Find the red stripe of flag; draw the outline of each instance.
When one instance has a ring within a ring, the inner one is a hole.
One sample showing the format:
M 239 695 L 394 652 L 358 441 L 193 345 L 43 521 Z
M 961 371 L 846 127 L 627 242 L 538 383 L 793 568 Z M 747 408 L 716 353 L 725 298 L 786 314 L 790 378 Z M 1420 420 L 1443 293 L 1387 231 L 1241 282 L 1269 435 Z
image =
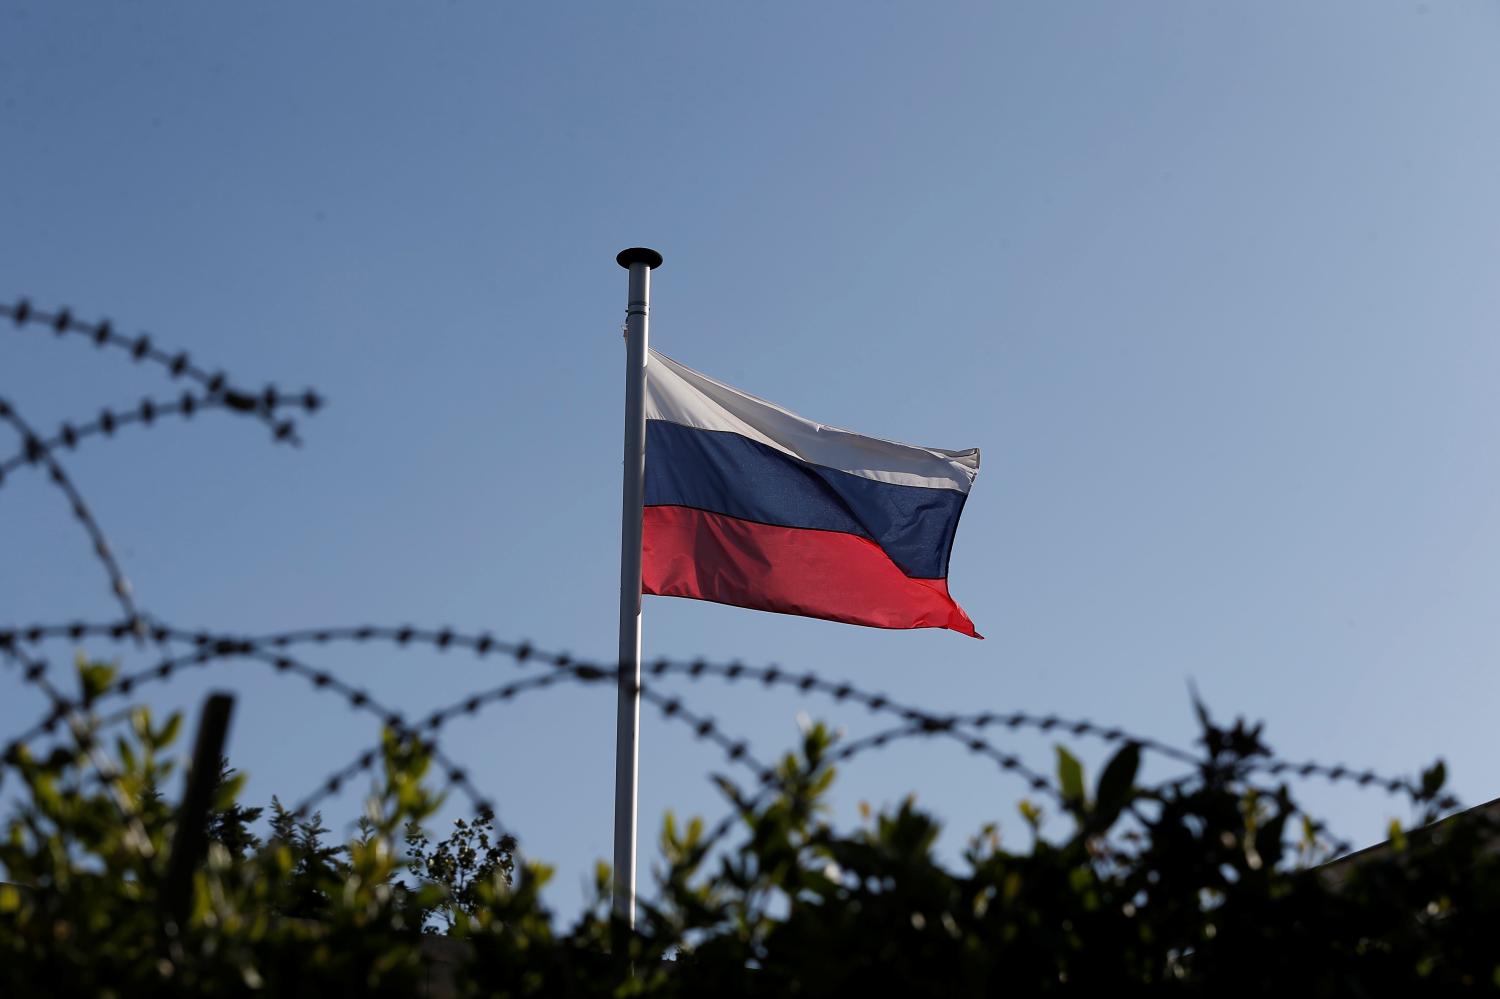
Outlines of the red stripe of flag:
M 771 526 L 686 507 L 649 506 L 644 509 L 643 593 L 693 598 L 751 608 L 891 629 L 944 628 L 981 639 L 967 615 L 948 594 L 946 579 L 915 579 L 902 573 L 877 545 L 866 539 L 840 532 Z

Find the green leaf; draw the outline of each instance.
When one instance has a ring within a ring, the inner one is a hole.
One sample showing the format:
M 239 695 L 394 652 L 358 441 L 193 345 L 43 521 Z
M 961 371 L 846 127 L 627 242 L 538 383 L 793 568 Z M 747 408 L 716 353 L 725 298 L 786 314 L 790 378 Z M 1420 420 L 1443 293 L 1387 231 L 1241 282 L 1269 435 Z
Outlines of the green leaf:
M 137 760 L 131 744 L 123 737 L 119 737 L 116 742 L 118 756 L 122 764 L 123 769 L 126 774 L 134 774 L 137 769 Z
M 1064 803 L 1074 808 L 1081 809 L 1085 803 L 1083 772 L 1080 762 L 1064 747 L 1059 744 L 1056 748 L 1058 759 L 1057 773 Z
M 86 662 L 80 658 L 77 665 L 82 696 L 85 703 L 90 703 L 108 688 L 116 675 L 116 669 L 109 664 Z
M 1255 832 L 1254 841 L 1255 849 L 1268 869 L 1273 869 L 1280 864 L 1285 851 L 1285 825 L 1293 811 L 1284 804 L 1273 817 Z
M 159 748 L 164 748 L 174 742 L 180 732 L 182 723 L 182 712 L 174 712 L 161 727 L 155 735 L 155 745 Z
M 131 709 L 130 720 L 133 732 L 140 741 L 149 746 L 151 735 L 151 715 L 149 707 L 142 705 Z
M 1101 829 L 1106 829 L 1112 825 L 1131 798 L 1140 763 L 1140 747 L 1134 743 L 1126 743 L 1105 766 L 1098 782 L 1094 815 L 1094 822 Z
M 1432 767 L 1422 773 L 1421 780 L 1421 797 L 1426 798 L 1434 798 L 1440 792 L 1446 781 L 1446 769 L 1443 760 L 1437 760 Z

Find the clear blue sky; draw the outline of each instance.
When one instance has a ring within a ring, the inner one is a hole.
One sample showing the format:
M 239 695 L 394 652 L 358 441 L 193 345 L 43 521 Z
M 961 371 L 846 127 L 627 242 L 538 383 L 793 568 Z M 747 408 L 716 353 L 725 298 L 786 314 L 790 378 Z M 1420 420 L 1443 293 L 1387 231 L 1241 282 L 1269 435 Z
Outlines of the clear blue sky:
M 958 534 L 950 585 L 989 641 L 936 632 L 889 633 L 651 597 L 646 606 L 647 653 L 809 667 L 939 709 L 1023 708 L 1097 718 L 1178 742 L 1190 739 L 1189 681 L 1221 712 L 1260 716 L 1283 753 L 1408 773 L 1441 753 L 1469 801 L 1500 795 L 1492 722 L 1500 684 L 1500 280 L 1500 7 L 1490 2 L 606 4 L 54 4 L 11 0 L 0 17 L 0 294 L 110 317 L 256 384 L 315 385 L 331 399 L 298 450 L 273 447 L 252 423 L 211 417 L 90 445 L 68 459 L 150 612 L 185 625 L 254 630 L 364 621 L 451 624 L 607 659 L 615 641 L 624 278 L 614 252 L 641 243 L 666 255 L 654 287 L 653 344 L 688 364 L 828 423 L 931 446 L 984 448 L 984 466 Z M 553 901 L 567 911 L 610 842 L 613 693 L 552 691 L 454 727 L 449 740 L 532 852 L 561 866 Z M 375 737 L 367 719 L 252 664 L 231 664 L 152 693 L 160 705 L 193 703 L 213 684 L 242 692 L 231 745 L 256 794 L 296 797 Z M 0 620 L 114 615 L 86 546 L 41 474 L 0 491 Z M 0 389 L 43 427 L 175 387 L 86 345 L 0 331 Z M 919 746 L 868 757 L 842 781 L 840 820 L 913 789 L 963 835 L 996 817 L 1013 836 L 1021 786 L 946 748 Z M 311 656 L 415 713 L 515 674 L 508 665 L 372 648 Z M 720 813 L 704 775 L 723 761 L 648 712 L 642 746 L 643 841 L 651 843 L 663 809 Z M 829 704 L 704 685 L 690 699 L 769 753 L 792 743 L 798 709 L 863 732 L 867 718 Z M 1308 801 L 1355 841 L 1376 839 L 1397 801 L 1309 785 Z M 39 699 L 8 684 L 0 730 L 36 716 Z M 1021 738 L 1015 746 L 1046 769 L 1049 741 Z

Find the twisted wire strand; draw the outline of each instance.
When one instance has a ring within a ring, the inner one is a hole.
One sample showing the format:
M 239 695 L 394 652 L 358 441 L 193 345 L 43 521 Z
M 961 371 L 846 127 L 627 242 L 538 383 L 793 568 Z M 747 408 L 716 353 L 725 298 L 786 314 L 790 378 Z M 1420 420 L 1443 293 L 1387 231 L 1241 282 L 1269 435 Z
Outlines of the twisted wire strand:
M 852 701 L 874 712 L 895 713 L 911 724 L 884 733 L 885 741 L 920 735 L 942 735 L 963 743 L 969 750 L 993 758 L 1003 769 L 1021 772 L 1038 791 L 1043 789 L 1018 760 L 984 740 L 963 732 L 967 728 L 980 730 L 999 723 L 1013 729 L 1025 727 L 1045 732 L 1060 728 L 1078 736 L 1092 736 L 1118 744 L 1130 743 L 1182 762 L 1196 762 L 1197 756 L 1157 740 L 1137 737 L 1117 727 L 1105 727 L 1086 720 L 1066 720 L 1053 715 L 1038 716 L 1023 712 L 939 715 L 891 700 L 885 695 L 863 691 L 846 682 L 836 683 L 810 672 L 803 674 L 785 671 L 776 666 L 752 667 L 740 663 L 716 664 L 698 660 L 684 663 L 659 658 L 647 668 L 653 676 L 679 672 L 695 679 L 705 676 L 717 676 L 733 682 L 741 679 L 758 681 L 765 686 L 793 686 L 803 693 L 816 692 L 840 702 Z
M 1087 721 L 1015 712 L 940 716 L 894 702 L 884 695 L 861 690 L 846 682 L 836 682 L 811 673 L 800 674 L 775 667 L 751 667 L 739 662 L 715 663 L 700 659 L 685 662 L 662 659 L 646 664 L 642 672 L 653 677 L 681 673 L 690 677 L 718 676 L 731 681 L 754 680 L 766 686 L 783 685 L 832 697 L 836 702 L 851 701 L 875 712 L 900 714 L 925 734 L 943 734 L 972 744 L 960 729 L 999 726 L 1061 732 L 1100 738 L 1120 745 L 1129 742 L 1183 763 L 1198 765 L 1203 758 L 1165 743 Z M 536 650 L 530 643 L 499 640 L 489 633 L 467 634 L 448 628 L 427 629 L 410 625 L 394 626 L 361 625 L 296 630 L 234 640 L 281 649 L 303 643 L 325 644 L 335 642 L 388 642 L 402 648 L 422 644 L 442 650 L 469 649 L 479 656 L 505 655 L 522 664 L 534 659 L 550 665 L 574 666 L 615 677 L 615 668 L 586 663 L 564 654 Z M 1388 777 L 1354 767 L 1270 759 L 1247 761 L 1246 767 L 1270 773 L 1379 787 L 1389 793 L 1415 797 L 1421 792 L 1409 779 Z M 9 630 L 0 629 L 0 640 L 40 641 L 54 637 L 83 638 L 93 636 L 119 640 L 130 632 L 118 622 L 96 623 L 74 622 L 63 624 L 37 624 Z M 220 639 L 207 632 L 193 632 L 153 625 L 150 632 L 154 639 L 208 643 Z M 1440 801 L 1445 807 L 1458 805 L 1451 795 Z M 888 741 L 906 737 L 888 733 Z
M 673 672 L 696 678 L 713 675 L 730 681 L 755 680 L 766 686 L 794 686 L 802 692 L 819 692 L 841 702 L 847 700 L 862 705 L 874 713 L 895 713 L 921 726 L 925 734 L 939 734 L 958 740 L 972 751 L 988 755 L 1004 769 L 1020 773 L 1038 790 L 1048 782 L 1025 768 L 1019 759 L 981 739 L 956 731 L 962 716 L 940 716 L 892 700 L 885 695 L 867 692 L 845 682 L 837 683 L 812 673 L 796 674 L 774 667 L 749 667 L 741 663 L 715 664 L 701 659 L 685 662 L 661 658 L 643 666 L 643 674 L 660 677 Z M 492 653 L 507 654 L 521 663 L 535 657 L 545 663 L 576 663 L 569 655 L 534 650 L 529 643 L 500 642 L 487 633 L 472 636 L 449 628 L 425 629 L 409 626 L 396 628 L 365 625 L 361 626 L 299 630 L 262 636 L 259 640 L 278 648 L 304 643 L 388 641 L 400 646 L 427 644 L 441 649 L 468 648 L 482 656 Z M 1107 729 L 1088 722 L 1062 722 L 1054 716 L 1039 720 L 1020 713 L 1012 717 L 1011 728 L 1024 723 L 1046 730 L 1063 723 L 1078 734 L 1091 734 L 1115 741 L 1126 741 L 1127 735 L 1118 729 Z M 1154 740 L 1132 738 L 1128 740 L 1181 758 L 1194 759 L 1191 755 Z M 996 716 L 978 716 L 970 723 L 982 727 Z M 591 666 L 618 676 L 618 667 Z
M 897 714 L 914 723 L 921 723 L 928 732 L 947 734 L 967 743 L 972 741 L 956 731 L 963 727 L 983 728 L 998 724 L 1049 731 L 1055 728 L 1119 743 L 1128 741 L 1183 762 L 1195 762 L 1198 756 L 1155 739 L 1136 737 L 1116 727 L 1106 727 L 1084 720 L 1061 719 L 1054 715 L 1036 716 L 1021 712 L 1010 714 L 938 715 L 892 699 L 883 694 L 866 691 L 846 682 L 832 681 L 816 674 L 786 671 L 777 666 L 757 667 L 735 662 L 721 664 L 699 659 L 684 661 L 660 658 L 642 665 L 643 674 L 660 677 L 680 673 L 691 678 L 716 677 L 731 681 L 757 681 L 766 686 L 796 687 L 802 693 L 817 692 L 838 702 L 851 701 L 873 712 Z M 472 636 L 449 628 L 425 629 L 409 625 L 398 627 L 364 625 L 301 630 L 269 634 L 252 640 L 278 647 L 309 643 L 388 641 L 402 647 L 421 643 L 441 649 L 468 648 L 482 656 L 492 653 L 509 655 L 521 662 L 533 657 L 548 661 L 559 655 L 534 649 L 529 643 L 499 641 L 487 633 Z M 565 653 L 561 659 L 572 661 Z
M 172 378 L 186 378 L 203 385 L 211 396 L 223 395 L 230 406 L 253 414 L 270 428 L 275 440 L 298 444 L 295 421 L 277 420 L 273 409 L 280 392 L 273 384 L 259 393 L 233 385 L 223 371 L 209 371 L 193 363 L 186 352 L 170 354 L 155 345 L 147 333 L 133 338 L 118 332 L 108 318 L 91 323 L 78 319 L 70 308 L 63 307 L 54 312 L 36 308 L 24 297 L 12 305 L 0 303 L 0 318 L 10 318 L 16 328 L 48 328 L 58 337 L 70 335 L 86 338 L 100 348 L 109 347 L 125 351 L 136 362 L 148 361 L 164 368 Z
M 643 673 L 658 676 L 674 673 L 692 677 L 717 676 L 731 681 L 746 680 L 824 694 L 837 702 L 851 701 L 875 712 L 899 713 L 924 734 L 945 734 L 975 748 L 959 729 L 999 726 L 1061 732 L 1079 736 L 1096 737 L 1115 744 L 1134 743 L 1143 749 L 1188 765 L 1201 762 L 1199 755 L 1164 742 L 1089 721 L 1021 712 L 942 716 L 895 702 L 886 696 L 810 673 L 798 674 L 775 666 L 755 667 L 738 662 L 714 663 L 705 660 L 679 661 L 661 658 L 643 665 Z M 338 641 L 389 641 L 398 645 L 427 644 L 439 648 L 468 647 L 483 655 L 491 652 L 509 654 L 522 661 L 534 656 L 545 661 L 556 654 L 535 651 L 528 643 L 501 642 L 486 634 L 468 635 L 448 629 L 424 629 L 411 626 L 388 627 L 364 626 L 299 630 L 263 636 L 263 640 L 280 647 L 308 642 L 319 644 Z M 1393 793 L 1416 795 L 1419 791 L 1408 779 L 1384 777 L 1369 769 L 1270 759 L 1265 761 L 1248 761 L 1247 766 L 1276 775 L 1291 773 L 1304 778 L 1320 777 L 1334 783 L 1352 782 L 1364 787 L 1374 785 Z M 983 753 L 1004 755 L 992 745 Z M 1447 798 L 1447 806 L 1457 807 L 1457 799 Z
M 463 700 L 434 711 L 413 726 L 413 732 L 435 732 L 454 719 L 466 715 L 476 715 L 484 705 L 513 700 L 517 695 L 550 687 L 561 681 L 573 681 L 589 684 L 617 682 L 619 670 L 569 662 L 559 664 L 554 660 L 548 664 L 558 671 L 516 682 L 467 697 Z M 643 701 L 655 708 L 663 717 L 689 727 L 694 738 L 715 744 L 730 762 L 750 769 L 762 785 L 770 785 L 778 780 L 774 769 L 759 761 L 750 750 L 747 742 L 729 736 L 717 720 L 688 708 L 679 700 L 642 687 L 638 689 Z M 373 747 L 334 772 L 332 779 L 299 804 L 299 808 L 310 808 L 337 791 L 342 783 L 375 765 L 379 757 Z
M 1353 784 L 1362 789 L 1376 788 L 1391 796 L 1402 796 L 1415 805 L 1429 801 L 1436 809 L 1448 811 L 1462 808 L 1462 800 L 1448 792 L 1429 797 L 1414 780 L 1403 777 L 1382 776 L 1370 770 L 1362 770 L 1341 765 L 1333 766 L 1310 762 L 1281 761 L 1273 758 L 1265 760 L 1244 760 L 1239 763 L 1236 775 L 1260 792 L 1269 793 L 1266 788 L 1253 785 L 1249 778 L 1257 773 L 1278 777 L 1293 776 L 1304 779 L 1319 778 L 1333 784 Z M 1205 759 L 1198 759 L 1199 772 L 1162 781 L 1155 787 L 1162 791 L 1179 791 L 1215 765 Z
M 441 775 L 445 788 L 458 787 L 476 810 L 494 810 L 493 805 L 470 781 L 465 768 L 454 762 L 432 739 L 422 740 L 407 724 L 403 715 L 372 697 L 365 691 L 347 684 L 335 676 L 284 654 L 270 654 L 224 637 L 188 654 L 164 659 L 155 666 L 130 674 L 106 688 L 88 702 L 90 707 L 110 697 L 123 696 L 145 683 L 168 680 L 186 668 L 205 666 L 214 661 L 241 658 L 269 665 L 278 673 L 298 676 L 320 690 L 325 690 L 342 698 L 352 709 L 372 714 L 399 737 L 417 738 L 423 750 L 443 769 Z M 83 705 L 59 694 L 48 684 L 42 691 L 54 705 L 51 712 L 40 722 L 6 745 L 2 755 L 8 760 L 23 744 L 55 730 L 57 724 L 76 713 Z M 23 681 L 33 684 L 45 683 L 45 667 L 43 663 L 23 673 Z M 333 776 L 322 783 L 324 795 L 336 793 L 344 782 Z M 8 642 L 0 634 L 0 652 L 21 657 L 13 642 Z M 293 814 L 304 815 L 306 810 L 298 807 Z
M 233 413 L 245 413 L 250 403 L 242 401 L 238 403 L 228 394 L 213 395 L 185 392 L 176 399 L 144 399 L 134 410 L 105 409 L 93 420 L 76 425 L 65 421 L 53 436 L 44 439 L 32 438 L 18 453 L 0 462 L 0 484 L 4 483 L 7 475 L 23 467 L 40 463 L 43 456 L 63 449 L 74 450 L 81 441 L 97 435 L 112 436 L 117 430 L 132 426 L 151 427 L 159 420 L 169 418 L 191 419 L 200 411 L 223 410 Z M 309 391 L 297 396 L 278 396 L 271 408 L 273 412 L 285 408 L 297 408 L 308 414 L 316 412 L 323 404 L 316 392 Z
M 952 720 L 893 702 L 883 695 L 870 694 L 846 684 L 835 684 L 811 674 L 801 675 L 787 674 L 774 667 L 759 669 L 736 664 L 721 666 L 697 660 L 687 664 L 658 659 L 647 671 L 656 677 L 674 671 L 694 676 L 722 676 L 732 681 L 741 677 L 759 680 L 768 687 L 780 683 L 794 684 L 804 691 L 817 690 L 840 700 L 851 699 L 874 711 L 895 712 L 918 724 L 924 734 L 941 734 L 958 740 L 973 752 L 990 757 L 1001 769 L 1021 775 L 1034 790 L 1057 794 L 1050 782 L 1014 756 L 980 738 L 955 731 Z M 434 630 L 405 626 L 397 628 L 369 626 L 311 629 L 237 640 L 249 644 L 261 642 L 278 649 L 302 643 L 326 644 L 337 641 L 390 641 L 402 647 L 412 643 L 429 644 L 440 649 L 468 647 L 481 656 L 492 653 L 507 654 L 521 663 L 534 658 L 555 668 L 575 670 L 585 680 L 618 677 L 618 668 L 578 662 L 567 654 L 538 652 L 525 643 L 499 642 L 488 634 L 468 635 L 447 628 Z M 710 719 L 698 717 L 692 723 L 701 730 L 700 737 L 715 741 L 733 762 L 748 750 L 744 745 L 722 737 Z M 653 702 L 668 718 L 680 711 L 690 715 L 678 699 L 666 698 L 642 686 L 642 698 Z M 439 726 L 458 711 L 458 707 L 486 702 L 471 697 L 432 715 L 417 727 Z M 761 766 L 759 777 L 766 784 L 774 777 L 772 771 Z M 1071 723 L 1080 731 L 1094 731 L 1088 723 Z M 86 629 L 69 625 L 69 634 L 76 636 Z M 190 637 L 201 643 L 211 639 L 202 633 Z M 1039 723 L 1045 730 L 1055 719 Z
M 452 717 L 468 714 L 477 714 L 483 704 L 492 701 L 508 701 L 521 693 L 544 689 L 575 678 L 566 673 L 550 673 L 526 679 L 468 698 L 457 707 L 435 712 L 414 724 L 410 730 L 414 733 L 429 731 L 436 732 Z M 360 774 L 370 770 L 379 761 L 380 755 L 376 748 L 368 748 L 347 764 L 335 770 L 310 794 L 296 806 L 295 811 L 304 814 Z
M 299 676 L 314 686 L 341 696 L 351 708 L 376 715 L 384 725 L 397 733 L 421 738 L 423 730 L 435 733 L 448 720 L 461 714 L 477 712 L 481 704 L 513 698 L 517 693 L 538 689 L 564 679 L 593 683 L 617 679 L 618 671 L 575 662 L 565 655 L 551 656 L 546 662 L 558 672 L 490 692 L 489 696 L 469 697 L 457 705 L 435 712 L 414 726 L 409 726 L 401 713 L 380 703 L 366 691 L 348 684 L 330 672 L 319 670 L 287 655 L 281 647 L 273 652 L 257 648 L 252 641 L 199 632 L 190 634 L 156 625 L 151 630 L 166 640 L 190 641 L 197 647 L 192 652 L 162 660 L 159 664 L 121 677 L 102 690 L 91 702 L 127 695 L 145 683 L 166 681 L 186 668 L 201 667 L 222 659 L 245 658 L 271 665 L 278 672 Z M 757 761 L 745 743 L 731 739 L 713 719 L 697 713 L 676 699 L 642 688 L 641 697 L 664 715 L 690 726 L 697 738 L 718 744 L 729 759 L 753 768 L 763 783 L 774 779 L 774 772 Z M 327 797 L 337 793 L 349 779 L 374 765 L 380 756 L 369 749 L 351 764 L 336 771 L 296 807 L 301 815 Z M 445 768 L 444 780 L 458 786 L 478 810 L 494 807 L 468 780 L 467 771 L 446 756 L 431 737 L 423 739 L 423 748 Z M 56 703 L 47 718 L 11 742 L 10 749 L 51 731 L 72 705 Z M 93 632 L 116 637 L 117 629 L 112 626 L 67 625 L 61 631 L 71 636 Z M 0 648 L 13 648 L 15 633 L 0 632 Z M 57 629 L 39 628 L 29 633 L 41 638 Z
M 62 467 L 42 444 L 34 430 L 9 401 L 0 396 L 0 419 L 9 424 L 21 436 L 26 453 L 47 466 L 50 479 L 66 498 L 74 516 L 90 539 L 96 559 L 104 569 L 109 580 L 112 597 L 120 605 L 132 632 L 137 632 L 142 620 L 132 597 L 130 586 L 102 529 L 78 490 Z
M 956 736 L 970 752 L 993 760 L 1002 771 L 1011 772 L 1022 778 L 1033 791 L 1047 795 L 1055 800 L 1061 800 L 1061 792 L 1051 780 L 1028 766 L 1019 756 L 1001 751 L 983 739 L 974 737 L 964 738 L 961 733 L 948 730 L 945 734 Z M 926 737 L 937 734 L 928 718 L 895 726 L 861 737 L 834 749 L 830 754 L 830 762 L 844 762 L 870 751 L 883 749 L 895 743 L 909 739 Z
M 420 738 L 463 714 L 476 714 L 484 705 L 504 700 L 566 680 L 594 683 L 618 680 L 618 669 L 576 662 L 564 653 L 535 657 L 557 671 L 474 695 L 433 712 L 409 727 L 399 713 L 385 707 L 362 690 L 344 683 L 332 674 L 309 667 L 280 652 L 256 650 L 252 641 L 200 632 L 190 634 L 154 624 L 153 635 L 163 640 L 187 641 L 197 646 L 193 652 L 163 660 L 158 665 L 123 676 L 100 692 L 92 702 L 131 693 L 144 683 L 167 680 L 185 668 L 204 666 L 216 660 L 239 657 L 255 659 L 339 694 L 354 708 L 375 713 L 386 726 L 398 732 Z M 640 697 L 665 717 L 688 725 L 695 738 L 715 744 L 729 761 L 748 767 L 763 786 L 778 782 L 775 770 L 756 759 L 745 741 L 731 738 L 717 721 L 690 708 L 679 699 L 641 686 Z M 373 747 L 329 776 L 317 790 L 297 804 L 295 812 L 303 815 L 381 759 Z M 32 627 L 21 634 L 0 631 L 0 647 L 19 638 L 35 641 L 62 634 L 77 638 L 90 633 L 118 638 L 119 630 L 114 624 L 76 624 Z M 425 737 L 422 746 L 447 768 L 446 780 L 461 787 L 477 808 L 494 808 L 470 786 L 464 786 L 468 775 L 441 755 L 433 738 Z M 65 708 L 58 706 L 49 717 L 12 743 L 18 745 L 52 730 Z M 1031 774 L 1029 780 L 1046 784 L 1038 775 Z M 514 646 L 518 654 L 526 647 Z M 280 649 L 290 642 L 277 643 Z
M 981 730 L 991 726 L 1003 726 L 1011 729 L 1028 728 L 1044 732 L 1057 731 L 1075 736 L 1099 738 L 1108 743 L 1121 744 L 1134 744 L 1139 748 L 1182 763 L 1193 764 L 1200 760 L 1196 754 L 1162 741 L 1129 733 L 1116 726 L 1107 727 L 1088 720 L 1068 720 L 1054 715 L 1038 716 L 1024 712 L 999 713 L 981 712 L 975 714 L 954 716 L 953 720 L 956 727 L 971 727 Z

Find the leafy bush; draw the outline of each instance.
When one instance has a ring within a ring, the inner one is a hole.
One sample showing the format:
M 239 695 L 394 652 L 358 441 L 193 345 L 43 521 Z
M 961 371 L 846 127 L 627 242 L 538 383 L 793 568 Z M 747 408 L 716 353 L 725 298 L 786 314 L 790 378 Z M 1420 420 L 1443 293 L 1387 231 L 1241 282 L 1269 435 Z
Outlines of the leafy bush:
M 1040 806 L 1022 802 L 1027 845 L 1003 844 L 993 827 L 980 831 L 955 868 L 934 856 L 939 824 L 909 801 L 843 833 L 827 821 L 833 741 L 825 727 L 810 726 L 769 787 L 751 792 L 719 779 L 736 816 L 731 838 L 711 842 L 701 821 L 666 820 L 660 845 L 666 873 L 632 933 L 610 918 L 607 869 L 598 871 L 598 900 L 571 926 L 561 928 L 540 902 L 546 867 L 512 862 L 513 843 L 494 832 L 492 815 L 465 822 L 435 846 L 422 829 L 440 803 L 424 783 L 430 763 L 421 744 L 391 733 L 358 837 L 335 849 L 317 816 L 297 816 L 276 802 L 264 842 L 249 831 L 259 812 L 236 803 L 242 778 L 222 767 L 206 861 L 195 874 L 190 915 L 180 927 L 164 914 L 163 882 L 176 816 L 162 795 L 180 719 L 158 723 L 141 707 L 107 752 L 99 719 L 80 712 L 65 744 L 43 755 L 20 750 L 5 762 L 6 788 L 14 799 L 0 850 L 0 995 L 422 995 L 432 989 L 430 929 L 441 924 L 464 959 L 451 984 L 457 995 L 552 996 L 948 996 L 1136 989 L 1193 994 L 1369 995 L 1495 988 L 1500 976 L 1492 929 L 1500 918 L 1500 865 L 1490 847 L 1494 830 L 1479 812 L 1394 838 L 1388 850 L 1340 867 L 1321 866 L 1320 826 L 1300 812 L 1285 786 L 1260 787 L 1254 763 L 1268 754 L 1256 728 L 1218 726 L 1203 714 L 1202 758 L 1187 779 L 1157 787 L 1141 786 L 1137 746 L 1122 747 L 1091 786 L 1075 757 L 1059 747 L 1057 779 L 1067 834 L 1043 836 Z M 1416 796 L 1430 811 L 1443 786 L 1443 771 L 1433 768 Z M 84 665 L 85 688 L 107 680 L 107 666 Z

